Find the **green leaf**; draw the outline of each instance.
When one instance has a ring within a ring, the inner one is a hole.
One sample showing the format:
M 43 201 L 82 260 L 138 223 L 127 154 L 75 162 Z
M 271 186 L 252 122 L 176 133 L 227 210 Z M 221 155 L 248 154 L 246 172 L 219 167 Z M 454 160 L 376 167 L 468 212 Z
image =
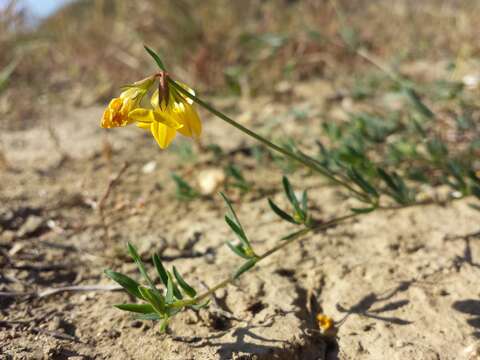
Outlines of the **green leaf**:
M 251 259 L 244 263 L 235 273 L 233 277 L 236 278 L 240 277 L 241 275 L 252 268 L 256 264 L 257 260 L 256 258 L 251 258 Z
M 390 174 L 389 174 L 384 170 L 382 168 L 378 168 L 377 171 L 379 175 L 382 179 L 387 185 L 390 188 L 394 191 L 398 191 L 398 187 L 397 185 Z
M 210 300 L 207 300 L 203 303 L 199 304 L 195 304 L 188 306 L 191 308 L 195 310 L 199 310 L 208 306 L 210 302 Z
M 127 276 L 117 272 L 115 272 L 111 270 L 105 270 L 104 273 L 110 278 L 116 282 L 120 285 L 129 293 L 133 296 L 142 299 L 144 299 L 140 292 L 137 288 L 141 285 L 139 283 Z
M 422 101 L 416 91 L 410 87 L 404 85 L 403 89 L 404 93 L 414 106 L 419 113 L 424 116 L 428 118 L 433 118 L 434 114 Z
M 376 209 L 375 207 L 369 207 L 365 208 L 351 208 L 350 210 L 355 213 L 360 214 L 370 213 Z
M 154 289 L 155 287 L 145 268 L 145 267 L 135 247 L 129 242 L 127 244 L 129 254 L 137 265 L 142 275 L 150 286 Z
M 248 240 L 242 228 L 238 225 L 227 215 L 224 216 L 225 220 L 229 226 L 232 230 L 238 237 L 243 243 L 247 243 L 248 245 Z
M 174 302 L 175 298 L 179 299 L 183 299 L 183 297 L 181 293 L 175 283 L 173 279 L 173 277 L 171 273 L 167 271 L 168 279 L 167 283 L 167 287 L 166 302 L 170 304 Z
M 272 210 L 281 218 L 291 223 L 298 225 L 299 223 L 291 216 L 282 210 L 281 210 L 269 197 L 268 202 Z
M 176 185 L 176 194 L 177 198 L 181 200 L 188 201 L 192 200 L 198 197 L 199 195 L 198 191 L 193 188 L 189 183 L 175 173 L 172 173 L 171 176 L 174 181 Z
M 154 313 L 155 313 L 155 309 L 153 308 L 151 304 L 117 304 L 113 306 L 121 310 L 126 311 L 145 314 Z
M 282 181 L 285 193 L 290 202 L 297 212 L 301 212 L 301 211 L 298 200 L 292 187 L 287 177 L 283 175 Z
M 156 312 L 160 314 L 166 313 L 165 312 L 165 301 L 159 292 L 144 286 L 139 286 L 139 290 L 143 297 L 152 305 Z
M 305 215 L 307 215 L 308 211 L 308 197 L 307 190 L 304 190 L 302 194 L 302 209 Z
M 223 198 L 225 202 L 227 205 L 229 211 L 228 215 L 234 220 L 236 224 L 240 225 L 241 224 L 234 210 L 231 202 L 226 195 L 222 192 L 220 192 L 220 194 Z
M 149 54 L 155 61 L 161 70 L 166 71 L 166 69 L 162 61 L 156 52 L 152 50 L 152 49 L 145 45 L 144 46 L 145 49 Z
M 135 316 L 136 319 L 143 320 L 148 320 L 157 321 L 163 319 L 161 318 L 163 317 L 156 313 L 151 313 L 147 314 L 143 314 Z
M 167 288 L 166 299 L 166 303 L 170 304 L 174 301 L 173 286 L 173 281 L 171 276 L 170 273 L 166 273 L 168 274 Z
M 189 297 L 194 298 L 196 295 L 196 291 L 184 280 L 175 267 L 174 265 L 173 268 L 173 273 L 179 285 L 185 292 Z
M 165 318 L 165 320 L 164 318 L 160 325 L 160 329 L 159 329 L 161 333 L 165 332 L 165 331 L 168 326 L 169 318 Z
M 347 172 L 348 175 L 350 179 L 356 183 L 363 191 L 373 196 L 378 198 L 380 196 L 379 195 L 375 188 L 354 168 L 352 166 Z
M 162 282 L 167 287 L 168 279 L 167 273 L 161 261 L 159 256 L 156 254 L 154 254 L 152 258 L 153 258 L 153 262 L 157 271 L 158 274 Z
M 237 255 L 247 260 L 251 258 L 251 256 L 247 255 L 245 251 L 241 245 L 235 245 L 228 241 L 226 243 L 229 248 Z

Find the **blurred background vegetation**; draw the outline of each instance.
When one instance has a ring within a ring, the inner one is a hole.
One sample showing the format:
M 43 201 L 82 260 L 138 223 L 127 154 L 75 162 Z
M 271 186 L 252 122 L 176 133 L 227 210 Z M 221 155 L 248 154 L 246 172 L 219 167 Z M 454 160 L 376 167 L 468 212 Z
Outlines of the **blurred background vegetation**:
M 216 0 L 146 0 L 132 1 L 110 0 L 84 0 L 72 1 L 34 25 L 21 1 L 4 0 L 0 15 L 0 127 L 11 129 L 22 129 L 52 105 L 85 106 L 105 102 L 118 91 L 119 86 L 144 77 L 155 70 L 155 66 L 143 50 L 143 43 L 158 50 L 172 73 L 191 84 L 203 93 L 249 96 L 270 91 L 282 83 L 321 77 L 329 79 L 356 73 L 370 67 L 352 54 L 361 46 L 393 65 L 420 58 L 432 62 L 449 58 L 452 66 L 460 67 L 461 62 L 480 56 L 479 34 L 480 2 L 472 0 L 387 1 L 381 0 L 338 0 L 334 2 L 323 0 L 246 0 L 238 1 Z

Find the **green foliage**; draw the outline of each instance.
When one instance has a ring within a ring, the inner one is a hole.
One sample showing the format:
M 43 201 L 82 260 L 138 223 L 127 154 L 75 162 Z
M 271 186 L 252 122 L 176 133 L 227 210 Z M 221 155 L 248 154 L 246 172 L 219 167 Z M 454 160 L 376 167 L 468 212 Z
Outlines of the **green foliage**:
M 158 255 L 154 254 L 152 258 L 158 276 L 166 291 L 158 289 L 148 274 L 145 266 L 136 249 L 132 244 L 128 243 L 128 252 L 136 264 L 141 274 L 147 285 L 143 285 L 125 275 L 106 269 L 105 274 L 124 288 L 132 296 L 144 302 L 145 303 L 133 303 L 119 304 L 115 305 L 118 309 L 136 314 L 137 318 L 147 320 L 162 320 L 160 330 L 164 331 L 170 318 L 182 309 L 186 307 L 193 307 L 206 306 L 206 303 L 201 304 L 197 303 L 196 296 L 197 292 L 181 275 L 175 267 L 172 268 L 173 274 L 165 269 Z M 185 302 L 184 294 L 192 299 Z
M 237 188 L 243 193 L 250 191 L 252 186 L 245 178 L 242 172 L 239 167 L 233 164 L 229 164 L 225 169 L 225 171 L 227 178 L 227 187 L 232 187 Z
M 269 198 L 268 202 L 272 210 L 282 219 L 293 224 L 300 225 L 311 226 L 311 219 L 308 213 L 308 196 L 306 190 L 302 192 L 301 199 L 298 199 L 296 194 L 292 187 L 290 182 L 285 175 L 282 179 L 283 188 L 286 196 L 293 209 L 292 215 L 281 209 Z
M 192 187 L 188 182 L 178 175 L 172 172 L 171 176 L 174 181 L 176 185 L 176 196 L 179 200 L 186 201 L 190 201 L 200 196 L 199 192 Z
M 166 71 L 166 68 L 163 63 L 159 55 L 153 50 L 148 47 L 149 46 L 144 45 L 145 50 L 148 52 L 148 53 L 154 60 L 162 71 Z

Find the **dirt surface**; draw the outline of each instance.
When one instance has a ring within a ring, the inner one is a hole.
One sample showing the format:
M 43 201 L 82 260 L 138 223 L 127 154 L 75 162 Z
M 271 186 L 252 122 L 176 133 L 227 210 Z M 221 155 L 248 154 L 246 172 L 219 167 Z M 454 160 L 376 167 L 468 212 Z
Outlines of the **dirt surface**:
M 50 118 L 37 120 L 36 125 L 22 132 L 5 132 L 1 135 L 6 162 L 0 174 L 0 267 L 0 352 L 4 359 L 334 359 L 480 359 L 480 250 L 478 213 L 468 206 L 468 198 L 445 206 L 431 205 L 395 211 L 380 211 L 309 237 L 272 257 L 231 286 L 218 292 L 210 307 L 196 312 L 189 310 L 174 318 L 168 334 L 160 334 L 156 323 L 135 321 L 127 314 L 113 308 L 111 304 L 128 302 L 128 295 L 120 291 L 61 291 L 46 295 L 45 290 L 68 286 L 113 285 L 102 273 L 107 267 L 139 278 L 134 265 L 126 256 L 125 245 L 128 240 L 135 244 L 146 261 L 156 250 L 168 266 L 175 265 L 200 291 L 216 284 L 240 264 L 223 243 L 233 237 L 222 219 L 226 209 L 216 193 L 185 203 L 176 199 L 170 173 L 175 170 L 193 183 L 208 170 L 221 168 L 228 160 L 240 165 L 254 189 L 243 197 L 230 189 L 238 214 L 259 252 L 269 249 L 292 228 L 279 221 L 269 209 L 265 197 L 272 196 L 279 204 L 286 205 L 281 190 L 281 171 L 272 165 L 257 166 L 250 152 L 244 150 L 249 141 L 226 125 L 205 115 L 205 135 L 195 151 L 196 160 L 188 163 L 177 150 L 159 151 L 151 137 L 134 127 L 106 132 L 97 126 L 103 108 L 53 109 Z M 319 82 L 296 87 L 297 105 L 308 115 L 299 118 L 281 101 L 257 99 L 258 104 L 236 114 L 248 125 L 260 129 L 275 127 L 279 135 L 314 136 L 320 120 L 318 113 L 333 86 Z M 317 219 L 327 220 L 349 209 L 336 190 L 301 169 L 291 176 L 292 184 L 309 188 L 312 212 Z M 338 331 L 336 339 L 321 337 L 314 316 L 321 311 L 335 319 Z M 107 230 L 100 219 L 98 206 L 111 180 L 120 172 L 126 160 L 129 165 L 114 185 L 104 205 Z M 219 164 L 206 144 L 218 143 L 227 155 Z M 344 112 L 340 103 L 331 113 Z M 313 98 L 311 94 L 321 92 L 327 95 Z

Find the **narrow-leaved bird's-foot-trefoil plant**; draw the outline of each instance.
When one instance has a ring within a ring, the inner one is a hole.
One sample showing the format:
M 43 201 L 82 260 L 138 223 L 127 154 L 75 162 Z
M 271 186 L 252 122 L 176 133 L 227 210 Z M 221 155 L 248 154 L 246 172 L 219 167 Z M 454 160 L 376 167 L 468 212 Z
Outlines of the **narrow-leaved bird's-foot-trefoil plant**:
M 112 100 L 103 114 L 101 126 L 105 128 L 122 127 L 131 124 L 150 131 L 160 147 L 166 149 L 178 133 L 195 139 L 201 135 L 202 125 L 195 106 L 198 105 L 275 152 L 309 168 L 312 172 L 320 174 L 333 184 L 345 190 L 345 198 L 353 197 L 358 203 L 345 214 L 326 221 L 319 221 L 310 216 L 307 192 L 297 193 L 287 177 L 283 177 L 283 189 L 289 204 L 289 209 L 282 208 L 269 198 L 269 207 L 282 220 L 298 228 L 280 238 L 274 247 L 262 253 L 256 252 L 227 195 L 221 194 L 227 206 L 226 224 L 237 237 L 237 242 L 226 242 L 227 246 L 242 260 L 242 264 L 222 281 L 200 295 L 182 276 L 174 266 L 171 271 L 166 270 L 157 254 L 153 255 L 152 261 L 163 289 L 159 289 L 149 274 L 134 246 L 128 243 L 128 252 L 138 267 L 144 281 L 140 283 L 123 274 L 109 270 L 105 274 L 118 283 L 129 293 L 143 302 L 116 305 L 119 309 L 135 313 L 140 319 L 161 320 L 161 330 L 165 329 L 171 317 L 184 309 L 202 307 L 208 305 L 208 298 L 219 289 L 230 284 L 271 255 L 309 234 L 321 231 L 351 219 L 376 211 L 428 204 L 438 202 L 436 198 L 418 199 L 421 186 L 417 186 L 411 177 L 402 176 L 413 166 L 436 172 L 436 184 L 442 183 L 451 189 L 447 201 L 452 201 L 472 195 L 480 200 L 480 177 L 472 156 L 467 157 L 463 154 L 449 155 L 447 145 L 435 138 L 435 147 L 422 135 L 417 143 L 399 143 L 391 161 L 377 161 L 368 155 L 372 150 L 383 144 L 389 135 L 405 126 L 386 127 L 381 122 L 366 116 L 355 119 L 351 127 L 337 128 L 333 125 L 323 127 L 336 147 L 328 148 L 319 142 L 320 156 L 309 156 L 295 146 L 280 146 L 245 127 L 196 96 L 190 87 L 173 79 L 167 72 L 159 56 L 151 49 L 145 47 L 160 68 L 159 72 L 145 79 L 125 87 L 119 97 Z M 173 178 L 177 185 L 177 197 L 189 200 L 199 195 L 183 178 L 173 174 Z M 231 165 L 230 171 L 237 187 L 248 189 L 248 184 L 239 170 Z M 333 327 L 333 320 L 325 315 L 318 318 L 320 332 L 329 332 Z M 401 151 L 426 145 L 426 156 L 420 156 L 414 151 Z M 433 112 L 419 111 L 425 124 L 435 116 Z M 414 106 L 415 110 L 428 108 L 416 96 Z M 144 107 L 144 98 L 151 93 L 150 106 Z M 408 164 L 407 169 L 398 164 L 402 159 Z M 416 138 L 409 133 L 404 142 Z M 415 123 L 414 128 L 422 130 L 422 126 Z M 426 176 L 424 183 L 432 185 Z M 471 204 L 475 208 L 480 209 L 479 205 Z

